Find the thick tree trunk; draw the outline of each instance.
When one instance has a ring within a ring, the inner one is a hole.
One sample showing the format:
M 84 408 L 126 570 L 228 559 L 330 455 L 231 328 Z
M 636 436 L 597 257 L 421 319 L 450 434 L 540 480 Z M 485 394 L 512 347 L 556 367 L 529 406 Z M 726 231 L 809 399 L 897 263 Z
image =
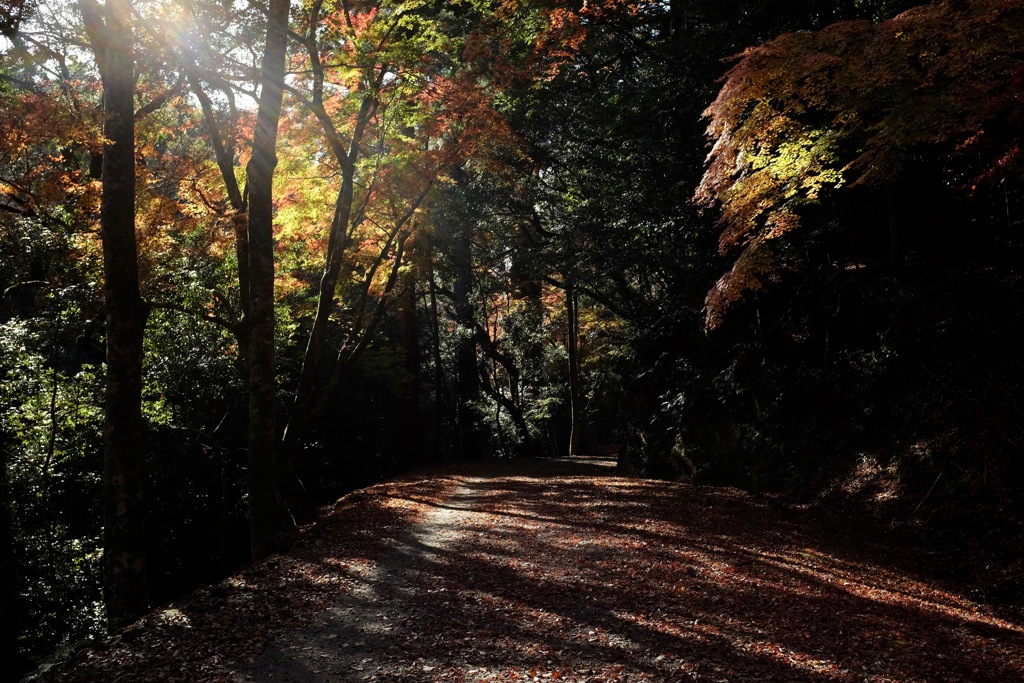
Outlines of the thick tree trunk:
M 104 294 L 106 309 L 106 375 L 104 441 L 104 556 L 105 598 L 108 627 L 112 632 L 131 623 L 148 610 L 148 588 L 146 576 L 142 464 L 142 419 L 141 408 L 143 337 L 147 311 L 140 293 L 135 224 L 135 139 L 134 104 L 135 82 L 130 0 L 110 0 L 101 8 L 92 0 L 79 2 L 101 74 L 104 91 L 104 145 L 100 218 L 104 260 Z
M 569 445 L 569 455 L 576 455 L 582 452 L 584 426 L 583 418 L 579 357 L 578 324 L 577 295 L 571 280 L 567 279 L 565 292 L 567 317 L 567 344 L 571 422 Z
M 267 34 L 262 70 L 260 102 L 253 142 L 253 151 L 248 167 L 249 212 L 248 217 L 250 334 L 249 347 L 249 424 L 248 459 L 250 542 L 253 561 L 259 560 L 272 552 L 280 518 L 277 497 L 275 406 L 276 381 L 275 366 L 273 199 L 273 175 L 277 161 L 275 152 L 278 126 L 282 104 L 289 5 L 288 0 L 271 0 L 268 13 Z

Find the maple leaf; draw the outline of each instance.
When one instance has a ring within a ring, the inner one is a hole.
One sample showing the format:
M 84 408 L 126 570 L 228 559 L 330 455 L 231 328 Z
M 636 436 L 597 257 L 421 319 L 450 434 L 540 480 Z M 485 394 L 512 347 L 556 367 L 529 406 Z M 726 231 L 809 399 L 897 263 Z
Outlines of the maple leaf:
M 953 177 L 967 175 L 972 186 L 1022 173 L 1016 137 L 1006 133 L 1024 118 L 1024 102 L 1006 93 L 1017 92 L 1024 73 L 1021 61 L 1024 38 L 1024 1 L 980 0 L 972 3 L 942 3 L 916 8 L 880 24 L 841 22 L 816 32 L 785 34 L 765 44 L 747 49 L 727 74 L 723 87 L 704 115 L 709 119 L 708 136 L 713 142 L 704 176 L 694 198 L 698 203 L 719 209 L 720 246 L 723 253 L 741 253 L 729 274 L 720 279 L 707 299 L 709 327 L 721 320 L 727 306 L 743 298 L 744 289 L 764 286 L 764 260 L 742 256 L 779 239 L 797 240 L 804 212 L 834 193 L 860 186 L 880 187 L 899 178 L 916 158 L 942 158 L 962 164 Z

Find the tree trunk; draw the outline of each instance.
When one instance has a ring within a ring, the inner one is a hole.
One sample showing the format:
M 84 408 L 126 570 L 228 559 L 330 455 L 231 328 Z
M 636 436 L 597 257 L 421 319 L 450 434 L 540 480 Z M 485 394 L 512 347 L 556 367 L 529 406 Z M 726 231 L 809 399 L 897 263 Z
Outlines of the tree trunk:
M 282 104 L 289 6 L 288 0 L 270 0 L 266 42 L 262 68 L 260 102 L 254 134 L 252 155 L 247 169 L 249 198 L 248 226 L 250 323 L 249 328 L 249 421 L 248 460 L 250 543 L 253 562 L 272 553 L 280 519 L 277 497 L 275 406 L 276 377 L 275 362 L 273 199 L 273 175 L 277 161 L 275 152 L 278 126 Z
M 578 323 L 577 297 L 574 286 L 568 277 L 565 290 L 567 318 L 567 348 L 569 371 L 569 381 L 571 424 L 569 444 L 569 456 L 577 455 L 582 452 L 584 424 L 583 417 L 579 360 Z
M 541 452 L 539 445 L 531 433 L 521 407 L 515 400 L 504 395 L 499 388 L 491 381 L 485 366 L 478 364 L 480 379 L 480 386 L 484 392 L 494 400 L 498 408 L 496 414 L 496 423 L 502 407 L 508 412 L 516 427 L 517 432 L 523 444 L 522 454 L 528 457 L 537 457 Z M 497 350 L 492 344 L 486 344 L 483 351 L 494 360 L 504 366 L 506 370 L 515 370 L 514 364 L 511 358 Z M 503 434 L 498 426 L 498 437 L 503 440 Z M 506 450 L 504 442 L 501 447 Z
M 240 319 L 233 330 L 239 346 L 238 357 L 239 367 L 248 368 L 249 342 L 250 335 L 248 329 L 250 314 L 249 296 L 250 291 L 247 203 L 234 172 L 233 144 L 226 144 L 213 109 L 213 103 L 203 89 L 201 80 L 193 73 L 194 69 L 185 68 L 189 71 L 189 81 L 202 109 L 210 141 L 214 149 L 215 155 L 231 208 L 230 218 L 235 239 L 235 251 L 238 271 Z
M 134 104 L 135 82 L 130 0 L 109 0 L 102 8 L 93 0 L 81 0 L 80 6 L 91 43 L 94 48 L 104 87 L 104 145 L 100 218 L 104 260 L 104 294 L 106 309 L 106 374 L 104 440 L 104 558 L 105 598 L 108 627 L 112 632 L 131 623 L 147 611 L 149 601 L 146 574 L 142 462 L 142 420 L 141 408 L 143 336 L 147 312 L 140 293 L 135 224 L 135 139 Z
M 452 246 L 452 259 L 455 271 L 455 278 L 453 295 L 455 316 L 458 327 L 458 334 L 455 364 L 455 386 L 456 410 L 458 433 L 456 443 L 458 459 L 477 456 L 477 424 L 473 404 L 477 400 L 480 389 L 480 382 L 477 358 L 475 334 L 476 326 L 471 299 L 473 277 L 471 239 L 467 225 L 459 225 Z
M 329 318 L 335 304 L 335 295 L 347 242 L 346 232 L 351 218 L 354 189 L 351 171 L 343 170 L 343 180 L 336 199 L 324 268 L 320 281 L 316 312 L 303 357 L 303 361 L 288 423 L 284 434 L 282 458 L 292 463 L 297 455 L 308 428 L 309 414 L 312 407 L 315 384 L 327 334 Z M 299 490 L 294 490 L 297 497 L 292 501 L 286 493 L 286 502 L 296 521 L 304 521 L 312 516 L 312 504 L 305 499 Z
M 687 27 L 687 4 L 690 0 L 670 0 L 669 5 L 669 11 L 667 14 L 667 31 L 668 37 L 676 41 L 682 40 L 685 34 Z
M 430 349 L 434 367 L 433 431 L 431 450 L 431 459 L 435 461 L 441 459 L 441 454 L 442 415 L 447 416 L 450 427 L 454 433 L 454 423 L 452 419 L 450 396 L 441 353 L 439 313 L 437 299 L 437 288 L 434 267 L 434 256 L 432 239 L 429 234 L 425 234 L 424 239 L 427 268 L 428 308 L 431 339 Z
M 405 390 L 402 402 L 402 442 L 401 464 L 404 469 L 409 469 L 423 463 L 421 438 L 422 434 L 420 418 L 421 355 L 416 314 L 416 294 L 414 278 L 409 277 L 400 295 L 397 311 L 400 343 L 404 356 L 404 366 L 409 378 L 409 383 Z
M 323 272 L 320 280 L 316 312 L 307 342 L 291 412 L 282 443 L 281 464 L 291 476 L 286 479 L 282 494 L 289 511 L 297 522 L 309 521 L 315 514 L 315 508 L 299 479 L 294 476 L 294 463 L 308 430 L 310 414 L 313 403 L 315 385 L 326 339 L 330 317 L 335 305 L 335 295 L 349 239 L 348 234 L 352 219 L 353 208 L 355 163 L 365 127 L 376 109 L 376 92 L 364 94 L 348 153 L 339 149 L 334 150 L 342 172 L 342 182 L 336 200 Z M 329 129 L 329 122 L 323 121 L 325 130 Z

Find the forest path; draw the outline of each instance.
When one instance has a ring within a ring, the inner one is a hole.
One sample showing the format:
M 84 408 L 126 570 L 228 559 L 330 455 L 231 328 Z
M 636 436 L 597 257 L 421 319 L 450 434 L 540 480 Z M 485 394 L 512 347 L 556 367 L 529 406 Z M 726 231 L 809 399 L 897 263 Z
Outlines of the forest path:
M 572 460 L 532 460 L 468 465 L 477 475 L 457 476 L 441 498 L 409 494 L 410 501 L 422 507 L 421 518 L 396 538 L 394 545 L 362 573 L 362 578 L 311 623 L 300 629 L 281 629 L 262 654 L 241 671 L 241 679 L 252 683 L 325 680 L 357 681 L 428 680 L 466 680 L 464 671 L 452 671 L 450 640 L 458 644 L 474 641 L 460 618 L 452 619 L 465 607 L 454 602 L 467 597 L 466 592 L 476 590 L 473 572 L 462 565 L 457 553 L 493 526 L 493 499 L 508 493 L 508 477 L 528 477 L 555 485 L 559 477 L 575 475 L 601 476 L 614 473 L 614 461 L 607 458 L 576 458 Z M 500 515 L 524 515 L 528 511 L 510 500 L 503 500 Z M 488 669 L 470 667 L 472 680 L 487 679 Z
M 1024 681 L 1024 618 L 984 605 L 901 564 L 908 551 L 861 542 L 809 510 L 790 509 L 733 489 L 715 489 L 618 476 L 605 462 L 562 460 L 457 464 L 413 474 L 345 496 L 287 552 L 158 611 L 104 648 L 81 652 L 53 681 L 411 682 L 472 681 L 738 681 L 763 682 Z
M 484 681 L 507 680 L 619 681 L 1024 681 L 1024 626 L 992 615 L 966 598 L 891 567 L 877 548 L 857 548 L 823 529 L 734 490 L 704 489 L 614 476 L 614 470 L 593 461 L 516 461 L 477 466 L 480 471 L 456 477 L 456 486 L 438 499 L 405 492 L 415 504 L 428 506 L 421 519 L 400 535 L 353 589 L 346 592 L 309 627 L 280 631 L 242 678 L 255 683 L 290 681 Z
M 465 537 L 473 526 L 481 524 L 482 513 L 474 511 L 477 488 L 485 484 L 479 478 L 466 478 L 442 505 L 433 506 L 424 518 L 400 535 L 395 546 L 362 574 L 362 580 L 345 592 L 309 626 L 279 631 L 259 658 L 253 661 L 242 678 L 247 681 L 382 680 L 378 673 L 389 672 L 383 680 L 390 680 L 397 667 L 429 672 L 432 667 L 423 660 L 406 661 L 406 641 L 426 637 L 434 627 L 436 615 L 423 609 L 424 601 L 449 549 Z

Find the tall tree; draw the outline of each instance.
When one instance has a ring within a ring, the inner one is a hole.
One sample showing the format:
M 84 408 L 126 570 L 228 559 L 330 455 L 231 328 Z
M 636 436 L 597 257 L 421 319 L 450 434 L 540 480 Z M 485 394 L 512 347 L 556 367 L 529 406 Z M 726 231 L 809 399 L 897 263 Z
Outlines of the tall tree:
M 276 142 L 283 98 L 289 7 L 289 0 L 271 0 L 268 10 L 266 39 L 262 67 L 260 102 L 254 134 L 252 155 L 248 167 L 249 210 L 248 215 L 250 337 L 249 360 L 249 439 L 248 443 L 250 542 L 253 561 L 260 559 L 272 552 L 280 520 L 277 496 L 275 402 L 276 385 L 275 362 L 273 195 L 273 174 L 277 163 Z
M 566 280 L 565 293 L 565 305 L 567 320 L 567 343 L 570 419 L 569 456 L 576 455 L 583 453 L 584 422 L 580 370 L 579 327 L 578 296 L 570 276 Z
M 332 14 L 326 12 L 322 2 L 314 2 L 309 10 L 301 43 L 309 60 L 311 76 L 305 88 L 293 88 L 292 93 L 316 119 L 322 129 L 325 145 L 331 152 L 341 178 L 337 192 L 317 294 L 315 313 L 307 340 L 291 412 L 284 436 L 281 461 L 282 468 L 290 468 L 305 436 L 315 404 L 315 386 L 324 353 L 329 321 L 335 308 L 337 291 L 347 250 L 352 243 L 356 224 L 362 221 L 366 206 L 355 206 L 356 181 L 364 151 L 363 141 L 381 106 L 381 94 L 389 74 L 396 82 L 400 68 L 392 63 L 389 51 L 397 25 L 405 12 L 384 13 L 379 20 L 376 6 L 368 12 L 351 11 L 346 4 Z M 299 520 L 310 517 L 312 512 L 308 498 L 293 477 L 287 477 L 282 491 L 292 516 Z M 337 50 L 353 59 L 359 68 L 336 72 L 329 67 Z M 339 122 L 331 114 L 332 99 L 334 104 L 347 105 L 349 121 Z M 376 184 L 376 173 L 368 179 L 367 199 Z M 322 26 L 329 15 L 333 30 L 324 31 Z
M 478 429 L 474 406 L 480 394 L 480 378 L 477 368 L 476 323 L 472 297 L 474 273 L 473 264 L 471 226 L 468 221 L 456 220 L 445 228 L 452 232 L 448 236 L 449 258 L 455 271 L 452 292 L 454 321 L 458 326 L 459 333 L 456 341 L 454 374 L 457 436 L 456 452 L 459 457 L 478 457 Z M 467 183 L 466 174 L 460 169 L 455 175 L 457 183 Z
M 326 250 L 318 283 L 313 288 L 316 298 L 284 440 L 285 467 L 299 451 L 308 432 L 326 409 L 346 373 L 368 347 L 386 309 L 394 305 L 403 288 L 399 287 L 401 258 L 414 236 L 415 220 L 437 179 L 449 170 L 461 151 L 486 123 L 487 98 L 474 79 L 464 79 L 458 57 L 465 28 L 448 25 L 451 17 L 432 6 L 384 1 L 364 7 L 311 2 L 301 23 L 305 32 L 297 39 L 304 49 L 306 64 L 289 83 L 289 90 L 305 114 L 317 122 L 320 136 L 316 149 L 331 152 L 319 155 L 318 165 L 339 179 L 331 222 L 326 228 Z M 306 515 L 300 489 L 281 487 L 291 513 L 298 519 Z M 339 309 L 339 296 L 347 283 L 356 283 L 354 304 Z M 341 317 L 344 328 L 340 349 L 331 354 L 330 333 Z
M 407 375 L 408 383 L 405 390 L 401 410 L 401 451 L 398 463 L 406 470 L 422 463 L 423 457 L 420 411 L 421 372 L 422 355 L 420 345 L 420 336 L 418 332 L 416 284 L 418 273 L 410 272 L 406 277 L 398 300 L 396 314 L 398 326 L 399 344 L 403 352 L 403 365 Z M 417 247 L 414 259 L 422 258 Z
M 106 375 L 104 443 L 104 560 L 105 594 L 108 628 L 113 631 L 134 621 L 146 611 L 149 603 L 144 528 L 142 453 L 143 418 L 141 410 L 143 339 L 147 309 L 140 292 L 138 258 L 135 229 L 135 74 L 130 0 L 109 0 L 102 6 L 94 0 L 80 0 L 79 4 L 103 83 L 103 123 L 104 139 L 100 217 L 104 262 L 104 296 L 106 307 Z

